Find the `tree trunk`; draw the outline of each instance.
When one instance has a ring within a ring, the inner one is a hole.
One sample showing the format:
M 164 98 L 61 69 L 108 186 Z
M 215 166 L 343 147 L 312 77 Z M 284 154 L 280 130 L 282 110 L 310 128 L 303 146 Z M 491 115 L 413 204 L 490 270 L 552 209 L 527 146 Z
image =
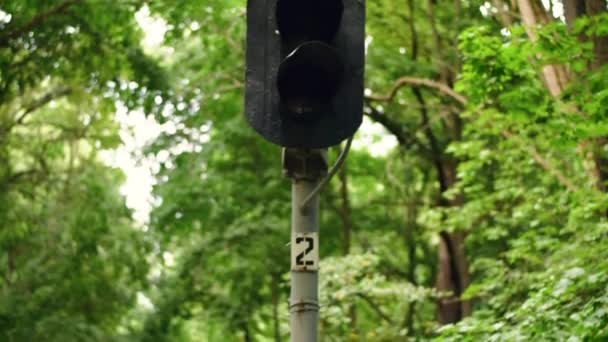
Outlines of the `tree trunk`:
M 604 36 L 601 37 L 595 36 L 592 37 L 594 45 L 594 49 L 595 59 L 592 64 L 592 68 L 596 69 L 608 63 L 608 37 Z M 607 11 L 607 5 L 606 0 L 585 0 L 586 10 L 586 14 L 589 16 L 594 16 L 600 14 Z
M 585 167 L 596 181 L 596 187 L 602 191 L 606 191 L 606 182 L 608 179 L 608 159 L 603 156 L 602 149 L 608 142 L 608 138 L 601 138 L 591 142 L 584 142 L 579 145 L 579 152 L 584 155 L 585 161 Z M 606 0 L 564 0 L 564 7 L 566 22 L 569 28 L 572 28 L 576 19 L 582 16 L 593 16 L 598 15 L 606 11 L 607 5 Z M 588 36 L 581 35 L 579 40 L 584 41 L 592 40 L 594 45 L 594 60 L 591 62 L 590 69 L 595 70 L 608 63 L 608 37 Z
M 496 16 L 499 21 L 504 27 L 508 27 L 512 26 L 512 19 L 511 14 L 509 10 L 509 7 L 501 0 L 493 0 L 493 5 L 496 9 Z
M 604 148 L 608 142 L 608 138 L 604 137 L 594 141 L 592 152 L 595 169 L 597 173 L 598 182 L 597 187 L 601 190 L 606 192 L 606 184 L 608 181 L 608 158 L 605 157 Z M 608 62 L 608 36 L 594 36 L 589 38 L 592 38 L 594 45 L 594 59 L 591 66 L 591 70 L 595 70 L 607 64 Z M 606 0 L 585 0 L 586 14 L 589 16 L 595 16 L 607 11 L 607 4 Z
M 15 247 L 11 246 L 9 246 L 7 252 L 7 265 L 5 279 L 7 287 L 7 289 L 9 288 L 12 282 L 12 278 L 15 267 Z
M 353 225 L 351 213 L 351 207 L 348 186 L 347 164 L 345 162 L 340 169 L 338 175 L 340 183 L 340 216 L 342 223 L 342 255 L 349 255 L 352 241 L 352 231 Z
M 531 41 L 535 42 L 538 39 L 536 31 L 536 25 L 543 23 L 547 23 L 548 19 L 546 15 L 539 15 L 539 13 L 542 9 L 542 5 L 536 0 L 517 0 L 518 5 L 522 20 L 524 24 L 527 34 Z M 542 67 L 542 78 L 550 94 L 554 97 L 560 96 L 564 88 L 569 81 L 569 76 L 563 65 L 546 65 Z
M 469 284 L 468 264 L 464 252 L 464 234 L 456 232 L 452 233 L 442 231 L 440 234 L 442 238 L 438 251 L 439 258 L 437 268 L 436 289 L 441 292 L 449 292 L 453 294 L 449 297 L 438 301 L 437 312 L 438 319 L 441 324 L 457 322 L 471 313 L 469 302 L 460 302 L 460 295 Z M 414 86 L 413 93 L 420 107 L 421 123 L 430 146 L 433 163 L 437 173 L 440 191 L 439 206 L 461 205 L 463 203 L 448 203 L 442 195 L 456 183 L 456 171 L 457 163 L 448 162 L 438 140 L 435 136 L 430 123 L 427 105 L 421 90 Z M 434 13 L 434 1 L 427 1 L 429 21 L 436 36 L 434 40 L 435 48 L 435 58 L 443 60 L 441 39 L 438 37 Z M 460 138 L 461 124 L 457 115 L 449 115 L 448 123 L 444 122 L 445 135 L 451 140 Z M 410 27 L 412 38 L 412 60 L 418 60 L 418 36 L 415 24 L 411 20 Z M 445 67 L 440 71 L 441 81 L 449 86 L 453 83 L 452 71 Z M 407 1 L 411 17 L 415 16 L 414 0 Z
M 442 292 L 449 292 L 453 294 L 438 301 L 438 319 L 441 324 L 448 324 L 457 322 L 472 313 L 472 307 L 470 301 L 461 300 L 461 295 L 470 283 L 470 275 L 465 250 L 465 233 L 457 231 L 455 232 L 447 232 L 443 231 L 440 235 L 441 239 L 438 251 L 438 269 L 436 281 L 436 288 Z M 458 163 L 455 161 L 443 161 L 441 165 L 442 179 L 444 192 L 454 186 L 456 182 L 456 175 Z M 440 205 L 445 206 L 461 206 L 463 202 L 462 196 L 458 196 L 449 202 L 442 198 L 440 200 Z
M 606 0 L 564 0 L 564 12 L 567 24 L 569 28 L 572 28 L 574 23 L 577 18 L 585 15 L 590 16 L 598 15 L 606 11 L 607 5 Z M 592 70 L 596 69 L 608 63 L 608 37 L 603 36 L 601 37 L 596 36 L 590 37 L 581 36 L 581 40 L 586 40 L 590 39 L 593 40 L 595 58 L 591 65 Z
M 578 0 L 563 0 L 564 12 L 565 17 L 567 25 L 571 28 L 576 18 L 580 16 L 585 14 L 585 5 L 584 1 Z
M 415 236 L 417 232 L 417 222 L 416 224 L 417 213 L 416 202 L 412 200 L 407 205 L 406 212 L 404 238 L 408 256 L 407 280 L 414 285 L 417 285 L 417 282 L 415 272 L 417 264 L 416 255 L 416 247 Z M 414 325 L 414 321 L 416 310 L 416 302 L 410 302 L 403 326 L 407 329 L 407 336 L 415 336 Z
M 248 322 L 244 323 L 242 327 L 243 335 L 243 341 L 246 342 L 251 342 L 253 341 L 251 337 L 250 330 L 248 324 L 246 323 Z
M 348 173 L 346 161 L 339 170 L 338 176 L 340 183 L 340 206 L 339 211 L 342 224 L 342 252 L 344 256 L 350 254 L 350 252 L 352 241 L 352 232 L 353 228 L 351 204 L 350 203 L 350 197 L 348 187 Z M 355 332 L 357 324 L 357 312 L 355 304 L 352 304 L 349 308 L 348 312 L 350 321 L 350 330 Z
M 278 310 L 280 295 L 279 290 L 280 274 L 275 274 L 273 273 L 271 277 L 271 293 L 273 309 L 272 313 L 273 317 L 273 322 L 275 341 L 280 342 L 282 341 L 280 330 L 280 322 Z
M 605 183 L 608 179 L 608 159 L 604 158 L 602 150 L 607 139 L 597 139 L 593 141 L 583 141 L 579 143 L 578 150 L 583 160 L 583 165 L 587 173 L 594 183 L 597 189 L 601 191 L 606 191 Z M 593 16 L 606 11 L 606 0 L 563 0 L 566 24 L 571 28 L 577 18 L 584 15 Z M 538 0 L 517 0 L 522 20 L 531 41 L 537 41 L 535 26 L 540 23 L 548 23 L 547 16 Z M 570 81 L 570 76 L 563 65 L 547 65 L 542 68 L 542 78 L 552 96 L 559 97 Z M 590 66 L 591 71 L 596 69 L 608 62 L 608 37 L 592 37 L 580 36 L 581 40 L 593 40 L 595 57 Z

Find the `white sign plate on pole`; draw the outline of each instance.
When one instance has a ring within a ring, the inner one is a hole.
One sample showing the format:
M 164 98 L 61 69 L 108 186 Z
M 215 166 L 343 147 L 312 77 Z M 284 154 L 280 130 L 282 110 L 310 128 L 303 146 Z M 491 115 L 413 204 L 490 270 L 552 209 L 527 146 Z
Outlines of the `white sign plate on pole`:
M 291 248 L 291 270 L 296 271 L 317 271 L 319 268 L 318 232 L 312 233 L 297 233 L 292 235 Z

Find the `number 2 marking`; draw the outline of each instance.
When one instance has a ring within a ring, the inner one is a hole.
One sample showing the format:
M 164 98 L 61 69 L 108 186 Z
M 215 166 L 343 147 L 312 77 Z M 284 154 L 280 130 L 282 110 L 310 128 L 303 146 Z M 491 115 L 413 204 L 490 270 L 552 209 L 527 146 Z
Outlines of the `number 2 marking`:
M 313 272 L 318 270 L 319 264 L 318 245 L 319 247 L 318 234 L 316 231 L 311 233 L 296 233 L 292 235 L 291 246 L 291 269 L 294 271 Z
M 297 238 L 296 239 L 296 244 L 300 244 L 301 242 L 306 241 L 308 245 L 308 247 L 301 253 L 296 256 L 296 265 L 301 266 L 310 266 L 314 265 L 314 261 L 310 260 L 309 260 L 305 262 L 303 261 L 304 257 L 314 249 L 314 239 L 311 237 L 302 238 L 304 237 L 299 237 Z

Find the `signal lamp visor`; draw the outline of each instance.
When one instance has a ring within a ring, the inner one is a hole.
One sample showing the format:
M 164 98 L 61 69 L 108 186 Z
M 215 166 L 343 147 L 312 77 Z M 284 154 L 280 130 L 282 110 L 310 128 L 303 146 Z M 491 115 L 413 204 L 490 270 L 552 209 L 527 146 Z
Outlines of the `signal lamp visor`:
M 344 9 L 343 0 L 278 0 L 276 10 L 276 16 L 278 29 L 284 41 L 294 41 L 301 42 L 311 40 L 318 40 L 327 42 L 331 41 L 336 34 L 340 26 Z

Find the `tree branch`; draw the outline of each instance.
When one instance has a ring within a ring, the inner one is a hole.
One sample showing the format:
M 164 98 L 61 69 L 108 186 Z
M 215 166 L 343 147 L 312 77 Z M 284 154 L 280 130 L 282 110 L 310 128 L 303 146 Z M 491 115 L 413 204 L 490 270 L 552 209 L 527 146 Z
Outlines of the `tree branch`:
M 383 113 L 379 111 L 374 107 L 368 103 L 368 108 L 371 110 L 365 114 L 372 119 L 372 120 L 381 124 L 392 134 L 395 136 L 400 145 L 404 145 L 407 141 L 406 137 L 406 133 L 402 126 L 397 122 L 391 119 Z
M 528 144 L 522 143 L 523 147 L 541 167 L 551 174 L 556 177 L 560 184 L 566 187 L 570 192 L 576 192 L 578 189 L 560 170 L 555 167 L 537 151 L 535 147 Z M 505 138 L 515 140 L 516 138 L 514 134 L 504 129 L 501 133 Z
M 387 322 L 391 324 L 395 324 L 394 323 L 393 319 L 386 314 L 370 297 L 362 293 L 357 293 L 356 295 L 364 300 L 378 315 L 379 316 Z
M 404 77 L 398 80 L 389 95 L 383 96 L 367 96 L 366 101 L 391 101 L 394 97 L 399 89 L 406 85 L 420 86 L 422 85 L 437 89 L 458 101 L 461 105 L 465 106 L 468 102 L 466 98 L 445 85 L 431 80 Z M 556 168 L 546 159 L 532 146 L 525 144 L 524 148 L 540 166 L 558 179 L 559 183 L 566 187 L 570 191 L 577 191 L 578 189 L 560 170 Z M 410 143 L 415 142 L 406 140 L 406 133 L 399 124 L 378 111 L 368 103 L 368 107 L 372 111 L 366 114 L 373 120 L 381 124 L 396 137 L 400 145 L 405 146 Z M 514 134 L 507 131 L 502 131 L 502 136 L 508 139 L 515 139 Z M 432 155 L 429 148 L 421 143 L 417 142 L 415 143 L 428 151 Z
M 458 93 L 445 84 L 428 79 L 418 78 L 405 76 L 398 79 L 393 86 L 389 93 L 385 95 L 372 95 L 366 96 L 366 100 L 375 101 L 390 102 L 401 88 L 408 85 L 411 86 L 423 86 L 437 90 L 441 93 L 455 100 L 460 104 L 464 106 L 467 102 L 466 97 Z
M 412 145 L 412 144 L 418 146 L 426 155 L 430 156 L 430 148 L 418 140 L 415 135 L 406 131 L 401 124 L 387 116 L 386 114 L 382 113 L 375 108 L 371 104 L 367 103 L 367 107 L 371 110 L 365 114 L 374 121 L 384 126 L 390 133 L 394 135 L 398 142 L 400 146 L 406 147 Z
M 5 34 L 0 36 L 0 46 L 7 47 L 10 40 L 18 37 L 26 32 L 43 23 L 53 16 L 59 14 L 63 12 L 70 6 L 82 0 L 66 0 L 54 7 L 42 12 L 37 14 L 28 22 L 22 26 L 15 29 Z
M 67 87 L 61 87 L 51 91 L 44 95 L 40 98 L 34 101 L 27 106 L 24 111 L 16 120 L 13 126 L 17 125 L 22 124 L 25 118 L 31 113 L 35 111 L 45 105 L 51 101 L 71 93 L 72 89 Z
M 419 88 L 415 86 L 412 90 L 421 107 L 421 114 L 423 130 L 430 144 L 431 158 L 436 169 L 441 193 L 445 192 L 450 185 L 446 182 L 443 162 L 443 152 L 439 144 L 438 140 L 433 132 L 426 107 L 426 103 Z
M 30 170 L 21 171 L 10 175 L 0 183 L 0 190 L 3 192 L 7 192 L 12 184 L 16 183 L 17 182 L 22 178 L 35 175 L 40 172 L 38 171 L 40 170 L 32 169 Z

